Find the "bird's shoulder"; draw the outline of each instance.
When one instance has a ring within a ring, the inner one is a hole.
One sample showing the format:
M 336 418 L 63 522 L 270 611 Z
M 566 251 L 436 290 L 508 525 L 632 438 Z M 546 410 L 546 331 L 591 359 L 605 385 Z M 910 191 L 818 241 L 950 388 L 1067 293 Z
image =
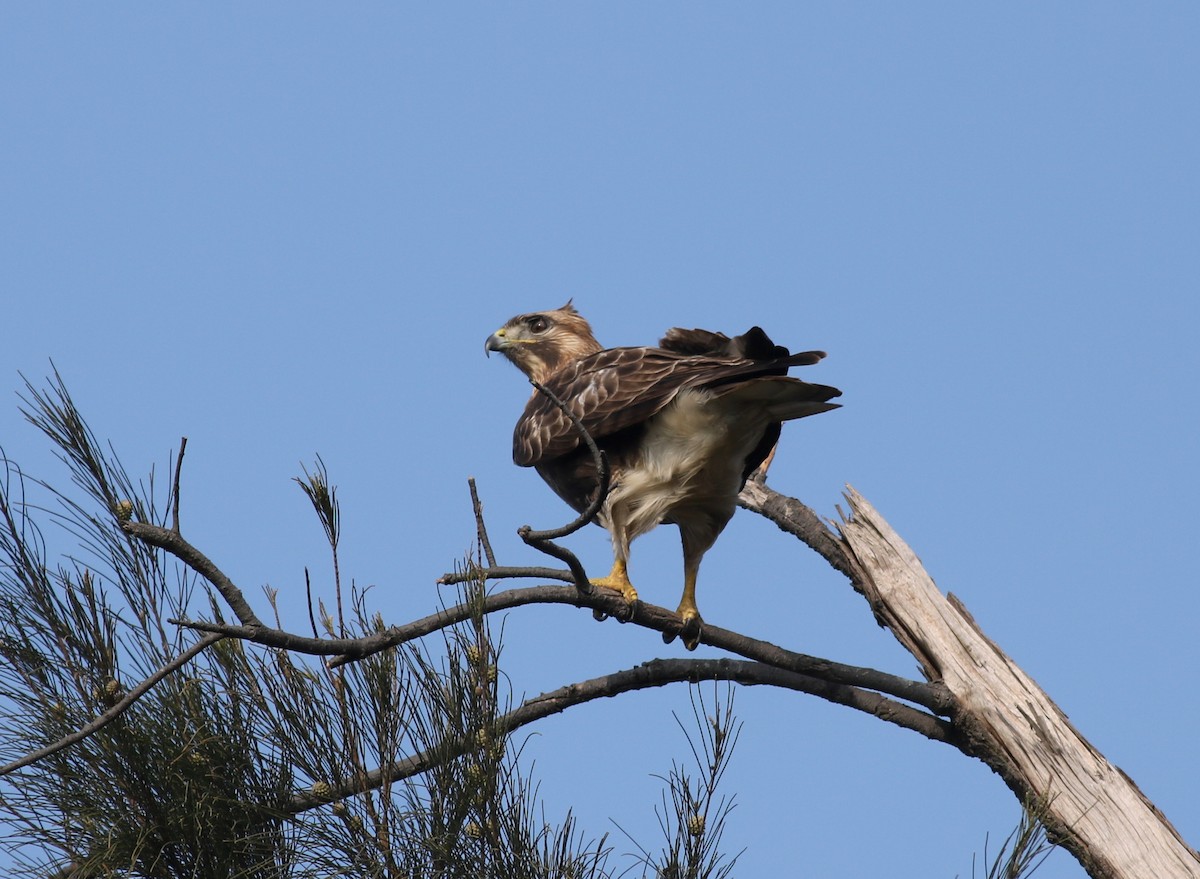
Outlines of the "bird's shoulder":
M 603 350 L 577 359 L 559 369 L 543 383 L 546 393 L 534 391 L 514 433 L 514 460 L 523 467 L 570 452 L 583 442 L 571 416 L 577 418 L 591 437 L 598 440 L 642 422 L 663 408 L 696 372 L 702 358 L 654 347 L 624 347 Z

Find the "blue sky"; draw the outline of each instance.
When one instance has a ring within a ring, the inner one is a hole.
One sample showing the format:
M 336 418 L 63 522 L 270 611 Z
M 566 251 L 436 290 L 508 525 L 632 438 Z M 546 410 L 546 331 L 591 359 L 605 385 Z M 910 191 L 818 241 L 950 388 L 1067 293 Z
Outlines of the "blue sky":
M 1088 739 L 1135 780 L 1194 846 L 1200 839 L 1194 671 L 1200 664 L 1195 583 L 1198 275 L 1200 8 L 1190 4 L 518 4 L 7 5 L 0 14 L 0 277 L 4 319 L 0 391 L 58 366 L 86 416 L 135 474 L 164 464 L 181 435 L 188 436 L 183 522 L 187 534 L 254 596 L 268 583 L 290 601 L 302 595 L 302 569 L 326 564 L 320 529 L 290 478 L 320 452 L 342 492 L 344 566 L 392 623 L 427 613 L 439 599 L 434 580 L 469 549 L 474 534 L 465 479 L 476 476 L 501 561 L 540 563 L 514 536 L 519 524 L 557 525 L 568 512 L 534 475 L 510 464 L 510 430 L 527 394 L 520 374 L 481 351 L 485 337 L 514 313 L 575 301 L 606 345 L 650 344 L 672 324 L 738 331 L 759 323 L 781 344 L 831 353 L 808 377 L 843 388 L 845 409 L 787 427 L 770 483 L 832 517 L 846 482 L 864 493 L 914 547 L 942 588 L 960 596 L 985 631 L 1046 689 Z M 986 833 L 1002 839 L 1019 814 L 1009 791 L 982 764 L 871 719 L 795 694 L 746 689 L 736 699 L 745 728 L 727 783 L 739 800 L 726 839 L 745 852 L 738 875 L 965 877 Z M 768 523 L 741 511 L 704 563 L 699 596 L 706 619 L 801 651 L 914 676 L 916 667 L 844 582 Z M 541 724 L 526 748 L 552 817 L 571 806 L 590 833 L 612 832 L 611 818 L 653 843 L 658 779 L 685 746 L 670 713 L 690 711 L 684 687 L 587 706 Z M 683 651 L 649 634 L 554 607 L 511 614 L 505 623 L 507 671 L 519 696 Z M 663 528 L 635 545 L 632 573 L 646 599 L 673 607 L 680 585 L 677 536 Z M 56 478 L 45 444 L 20 418 L 15 393 L 0 408 L 0 447 L 29 469 Z M 597 573 L 610 563 L 605 535 L 591 528 L 571 544 Z M 1085 875 L 1060 853 L 1041 875 Z

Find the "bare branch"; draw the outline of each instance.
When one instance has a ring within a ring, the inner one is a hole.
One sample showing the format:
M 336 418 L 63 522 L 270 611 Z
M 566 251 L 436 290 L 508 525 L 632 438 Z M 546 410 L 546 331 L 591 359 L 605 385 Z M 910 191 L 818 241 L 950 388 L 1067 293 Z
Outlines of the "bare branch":
M 494 554 L 491 546 L 483 516 L 482 505 L 478 494 L 474 477 L 468 477 L 468 483 L 477 530 L 477 537 L 489 567 L 495 567 L 496 563 Z
M 610 472 L 607 459 L 583 425 L 578 416 L 567 407 L 565 403 L 540 383 L 531 380 L 531 384 L 541 393 L 550 399 L 572 422 L 591 452 L 596 466 L 598 483 L 596 493 L 588 507 L 573 521 L 559 528 L 537 531 L 527 524 L 518 529 L 518 534 L 526 544 L 566 563 L 572 572 L 576 586 L 583 594 L 592 594 L 593 587 L 577 557 L 570 551 L 552 541 L 572 534 L 591 522 L 599 512 L 607 497 L 610 486 Z
M 180 533 L 180 485 L 182 464 L 186 449 L 188 439 L 185 435 L 181 440 L 175 466 L 171 496 L 172 529 L 176 534 Z
M 81 741 L 94 734 L 122 715 L 155 686 L 169 675 L 181 668 L 210 646 L 226 638 L 224 634 L 207 634 L 191 647 L 160 668 L 138 685 L 127 692 L 125 696 L 110 709 L 79 730 L 45 747 L 30 753 L 0 768 L 0 777 L 22 768 L 30 765 Z
M 575 583 L 570 570 L 531 566 L 494 566 L 482 571 L 474 568 L 443 574 L 436 582 L 440 585 L 454 585 L 475 579 L 482 574 L 489 580 L 518 579 L 559 580 L 566 583 Z
M 695 683 L 704 680 L 730 681 L 746 685 L 769 685 L 808 693 L 860 710 L 919 733 L 935 741 L 951 742 L 955 736 L 949 722 L 869 692 L 766 666 L 760 663 L 725 659 L 704 660 L 677 659 L 652 661 L 639 666 L 566 686 L 527 700 L 522 705 L 497 720 L 499 728 L 507 733 L 580 704 L 629 692 L 683 682 Z M 294 814 L 425 772 L 441 761 L 452 759 L 465 753 L 470 746 L 469 742 L 459 741 L 449 748 L 430 750 L 368 773 L 355 783 L 336 788 L 320 799 L 309 792 L 295 795 L 288 811 Z
M 229 605 L 243 625 L 263 627 L 263 623 L 253 612 L 240 589 L 207 557 L 183 538 L 178 532 L 145 522 L 121 521 L 120 526 L 124 532 L 154 546 L 169 552 L 207 580 L 215 587 Z
M 860 592 L 855 569 L 838 538 L 813 510 L 798 500 L 781 494 L 768 487 L 762 479 L 753 478 L 747 481 L 738 499 L 739 505 L 772 521 L 782 530 L 795 536 L 819 554 L 835 569 L 849 577 Z
M 830 683 L 866 688 L 906 700 L 943 716 L 953 707 L 941 685 L 914 681 L 873 669 L 854 666 L 802 654 L 713 625 L 705 625 L 702 642 L 780 670 L 806 675 Z M 397 626 L 360 638 L 310 638 L 263 626 L 240 626 L 197 621 L 175 620 L 171 622 L 204 632 L 217 633 L 272 647 L 314 655 L 334 656 L 329 665 L 334 667 L 416 639 L 471 618 L 473 609 L 469 604 L 460 604 L 401 626 Z M 629 606 L 620 595 L 599 589 L 592 595 L 581 595 L 575 587 L 544 585 L 500 592 L 484 598 L 481 610 L 485 615 L 529 604 L 562 604 L 588 608 L 612 615 Z M 678 616 L 668 609 L 638 601 L 631 623 L 661 632 L 678 630 Z

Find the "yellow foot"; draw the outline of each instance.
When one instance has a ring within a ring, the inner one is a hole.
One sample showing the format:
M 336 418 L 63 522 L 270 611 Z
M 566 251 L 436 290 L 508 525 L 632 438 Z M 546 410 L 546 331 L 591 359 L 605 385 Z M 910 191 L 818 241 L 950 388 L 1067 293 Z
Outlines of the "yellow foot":
M 628 579 L 626 567 L 622 561 L 616 561 L 609 575 L 605 577 L 591 580 L 592 585 L 614 590 L 620 594 L 628 604 L 628 609 L 617 614 L 616 618 L 623 622 L 628 622 L 636 613 L 636 602 L 638 602 L 638 595 L 636 590 Z M 597 609 L 593 611 L 593 616 L 598 620 L 604 619 L 607 614 Z
M 638 595 L 636 590 L 626 577 L 615 577 L 611 575 L 604 577 L 591 580 L 592 585 L 611 589 L 618 592 L 628 601 L 632 602 L 638 600 Z
M 637 601 L 638 595 L 628 577 L 626 563 L 621 560 L 616 560 L 609 574 L 605 577 L 591 580 L 592 585 L 616 590 L 629 602 Z
M 681 626 L 678 632 L 667 632 L 662 635 L 664 643 L 671 643 L 678 634 L 686 649 L 693 652 L 698 646 L 703 630 L 703 620 L 694 605 L 690 606 L 681 605 L 677 611 L 681 621 Z

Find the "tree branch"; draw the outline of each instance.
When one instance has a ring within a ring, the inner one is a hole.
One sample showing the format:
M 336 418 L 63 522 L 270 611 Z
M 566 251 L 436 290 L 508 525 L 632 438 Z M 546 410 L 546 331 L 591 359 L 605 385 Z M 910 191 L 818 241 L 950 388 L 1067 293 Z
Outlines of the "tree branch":
M 527 524 L 518 529 L 518 534 L 526 544 L 567 564 L 571 571 L 577 588 L 584 594 L 592 594 L 593 587 L 577 557 L 571 551 L 551 541 L 572 534 L 591 522 L 599 512 L 607 497 L 610 486 L 610 472 L 607 459 L 583 425 L 578 416 L 561 400 L 543 385 L 531 379 L 531 383 L 537 391 L 552 401 L 570 420 L 585 442 L 593 456 L 597 472 L 597 491 L 589 506 L 572 522 L 559 528 L 537 531 Z
M 796 652 L 707 623 L 702 636 L 702 642 L 780 670 L 803 674 L 824 682 L 872 689 L 921 706 L 939 715 L 946 715 L 953 706 L 940 684 L 917 682 L 870 668 L 854 666 Z M 170 622 L 200 631 L 225 635 L 264 645 L 312 655 L 333 656 L 330 667 L 357 660 L 471 619 L 475 608 L 462 603 L 401 626 L 396 626 L 362 638 L 312 638 L 262 626 L 243 626 L 174 619 Z M 478 612 L 489 614 L 529 604 L 561 604 L 594 609 L 611 616 L 629 605 L 620 595 L 601 589 L 592 595 L 581 595 L 574 586 L 543 585 L 505 591 L 484 597 Z M 660 632 L 677 631 L 680 623 L 675 612 L 646 602 L 638 602 L 631 623 Z
M 51 744 L 0 767 L 0 777 L 19 769 L 37 762 L 91 736 L 122 715 L 155 686 L 169 675 L 181 668 L 210 646 L 224 639 L 226 635 L 213 633 L 204 636 L 191 647 L 164 665 L 134 688 L 128 691 L 122 699 L 90 723 L 73 733 Z
M 172 529 L 176 534 L 180 534 L 180 486 L 182 466 L 188 440 L 185 435 L 181 440 L 178 454 L 176 460 L 170 501 L 172 520 Z
M 951 725 L 946 721 L 870 692 L 751 662 L 726 659 L 701 660 L 689 659 L 661 660 L 566 686 L 527 700 L 520 706 L 497 720 L 497 726 L 506 734 L 534 722 L 587 702 L 679 682 L 695 683 L 704 680 L 730 681 L 746 685 L 774 686 L 812 694 L 875 716 L 917 732 L 935 741 L 952 741 L 955 735 Z M 372 771 L 351 783 L 343 784 L 321 798 L 307 792 L 294 796 L 287 812 L 294 814 L 425 772 L 442 761 L 454 759 L 470 750 L 470 742 L 458 739 L 449 748 L 439 747 Z
M 569 570 L 532 566 L 492 566 L 485 569 L 470 567 L 463 571 L 450 572 L 442 575 L 436 582 L 440 585 L 453 585 L 474 580 L 482 574 L 489 580 L 512 579 L 520 579 L 559 580 L 566 583 L 574 583 L 573 575 Z
M 1046 802 L 1041 818 L 1051 840 L 1067 848 L 1094 879 L 1200 878 L 1200 854 L 1193 850 L 1129 778 L 1106 760 L 1073 726 L 1047 694 L 982 631 L 956 598 L 942 594 L 911 549 L 863 497 L 850 488 L 846 489 L 852 517 L 841 523 L 842 542 L 858 576 L 858 581 L 879 618 L 922 665 L 927 675 L 941 682 L 953 705 L 951 717 L 963 752 L 982 760 L 1004 780 L 1022 802 Z
M 494 567 L 496 563 L 483 515 L 482 504 L 478 494 L 474 477 L 468 477 L 468 484 L 469 490 L 472 501 L 472 506 L 477 528 L 477 537 L 489 567 Z
M 122 521 L 119 526 L 126 533 L 173 555 L 211 583 L 223 597 L 243 625 L 250 627 L 264 627 L 262 621 L 256 616 L 239 588 L 207 557 L 183 538 L 180 532 L 143 522 Z
M 796 537 L 820 555 L 835 569 L 855 581 L 856 572 L 851 561 L 836 534 L 830 530 L 815 512 L 799 500 L 781 494 L 768 487 L 763 479 L 752 478 L 747 481 L 738 498 L 739 506 L 756 513 L 773 522 L 782 530 Z

